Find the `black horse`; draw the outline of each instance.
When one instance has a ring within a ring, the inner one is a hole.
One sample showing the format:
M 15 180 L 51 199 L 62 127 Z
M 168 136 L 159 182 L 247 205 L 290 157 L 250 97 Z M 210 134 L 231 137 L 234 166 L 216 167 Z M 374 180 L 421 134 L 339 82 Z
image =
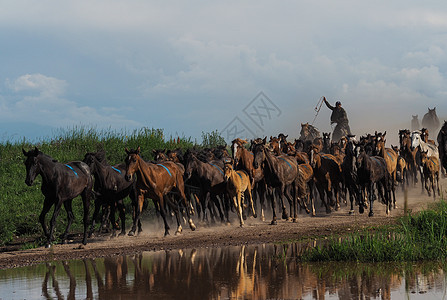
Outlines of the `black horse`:
M 85 245 L 87 241 L 88 215 L 93 182 L 89 167 L 84 163 L 80 161 L 74 161 L 67 163 L 59 163 L 54 159 L 40 151 L 36 148 L 29 151 L 22 150 L 26 158 L 25 164 L 26 168 L 26 178 L 25 183 L 30 187 L 33 183 L 38 174 L 42 176 L 42 183 L 41 190 L 45 198 L 43 208 L 39 218 L 41 224 L 45 235 L 47 239 L 47 243 L 46 247 L 51 247 L 56 219 L 59 214 L 62 203 L 67 213 L 68 223 L 65 231 L 61 237 L 63 243 L 65 242 L 70 227 L 74 219 L 72 208 L 72 200 L 80 194 L 82 198 L 84 214 L 83 220 L 84 226 L 84 234 L 82 242 Z M 55 207 L 50 223 L 50 227 L 49 232 L 45 223 L 45 217 L 54 203 Z
M 135 180 L 127 181 L 125 177 L 125 164 L 121 164 L 113 166 L 106 163 L 104 150 L 99 152 L 91 152 L 85 154 L 83 162 L 87 164 L 90 168 L 91 172 L 95 177 L 94 190 L 96 194 L 95 208 L 90 229 L 89 236 L 93 233 L 95 222 L 101 207 L 103 207 L 103 211 L 109 211 L 110 220 L 113 232 L 112 234 L 114 237 L 116 228 L 115 221 L 115 210 L 118 209 L 121 221 L 121 231 L 119 235 L 125 235 L 125 215 L 124 200 L 128 195 L 131 199 L 133 205 L 135 205 L 137 196 L 136 197 Z

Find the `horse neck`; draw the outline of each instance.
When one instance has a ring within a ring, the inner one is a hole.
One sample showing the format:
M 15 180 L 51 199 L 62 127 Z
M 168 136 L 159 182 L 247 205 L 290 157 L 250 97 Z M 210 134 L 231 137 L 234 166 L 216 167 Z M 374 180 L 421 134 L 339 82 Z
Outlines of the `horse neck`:
M 277 158 L 266 149 L 264 147 L 265 161 L 268 163 L 266 164 L 269 170 L 273 173 L 274 173 L 277 171 L 277 167 L 274 167 L 278 164 L 275 164 L 275 161 L 279 158 Z
M 95 166 L 93 174 L 95 178 L 95 181 L 99 181 L 101 187 L 105 187 L 106 184 L 105 181 L 107 170 L 106 166 L 101 163 L 98 159 L 94 158 L 94 164 Z
M 153 176 L 153 171 L 150 165 L 150 163 L 145 162 L 139 155 L 138 157 L 137 164 L 137 168 L 135 172 L 137 174 L 137 178 L 138 178 L 143 182 L 145 186 L 150 186 L 150 180 Z
M 54 169 L 57 163 L 58 162 L 54 162 L 52 158 L 48 156 L 43 154 L 39 154 L 37 157 L 39 165 L 39 173 L 41 176 L 44 184 L 45 183 L 50 182 L 54 174 Z

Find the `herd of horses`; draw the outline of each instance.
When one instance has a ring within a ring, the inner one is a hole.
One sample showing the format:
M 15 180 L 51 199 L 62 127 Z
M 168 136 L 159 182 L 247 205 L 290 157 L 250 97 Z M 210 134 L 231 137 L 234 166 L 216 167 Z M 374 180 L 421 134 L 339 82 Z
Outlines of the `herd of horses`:
M 123 163 L 116 165 L 108 165 L 105 151 L 86 153 L 83 160 L 64 163 L 58 162 L 37 148 L 23 152 L 26 158 L 26 184 L 31 186 L 38 175 L 42 177 L 41 190 L 45 198 L 39 219 L 49 247 L 53 241 L 53 234 L 56 220 L 63 205 L 67 213 L 67 226 L 61 238 L 64 243 L 73 219 L 72 200 L 80 195 L 83 202 L 83 244 L 87 244 L 87 238 L 93 233 L 98 215 L 102 212 L 102 222 L 109 221 L 113 229 L 113 236 L 120 227 L 120 235 L 125 235 L 125 197 L 131 198 L 133 224 L 128 234 L 133 235 L 142 231 L 141 214 L 149 198 L 153 201 L 155 209 L 164 222 L 165 235 L 169 234 L 169 217 L 174 215 L 177 225 L 176 233 L 182 233 L 182 221 L 189 224 L 191 231 L 196 229 L 192 216 L 196 214 L 198 221 L 213 222 L 218 218 L 223 222 L 230 222 L 230 213 L 234 212 L 241 227 L 248 216 L 259 217 L 264 221 L 267 203 L 271 206 L 272 218 L 271 225 L 277 224 L 277 203 L 281 212 L 281 218 L 295 222 L 301 209 L 315 217 L 317 203 L 324 207 L 327 213 L 340 209 L 341 204 L 350 205 L 349 213 L 353 214 L 357 205 L 360 214 L 369 208 L 369 217 L 374 215 L 373 205 L 376 199 L 386 205 L 386 214 L 396 207 L 396 187 L 415 186 L 419 179 L 429 195 L 439 195 L 439 172 L 447 168 L 447 122 L 444 122 L 435 142 L 429 139 L 429 130 L 399 130 L 399 146 L 386 147 L 387 132 L 377 132 L 359 137 L 345 136 L 338 141 L 331 140 L 330 133 L 320 134 L 316 128 L 309 124 L 301 124 L 301 136 L 292 142 L 283 134 L 269 138 L 259 138 L 249 141 L 238 138 L 232 141 L 231 145 L 205 149 L 171 150 L 154 150 L 154 160 L 146 161 L 140 155 L 141 149 L 125 149 L 126 157 Z M 54 210 L 48 229 L 44 218 L 54 204 Z M 91 223 L 89 221 L 90 199 L 94 199 L 95 207 Z M 114 221 L 117 210 L 121 225 Z

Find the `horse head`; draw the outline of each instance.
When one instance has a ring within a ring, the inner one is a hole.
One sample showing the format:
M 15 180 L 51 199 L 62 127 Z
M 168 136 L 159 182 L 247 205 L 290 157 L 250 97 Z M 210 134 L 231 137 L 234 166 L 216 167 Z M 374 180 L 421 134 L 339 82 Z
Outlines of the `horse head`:
M 233 161 L 230 159 L 224 161 L 224 179 L 227 183 L 230 178 L 234 169 L 233 168 Z
M 34 182 L 35 179 L 40 172 L 40 167 L 39 162 L 37 156 L 41 153 L 36 146 L 35 149 L 31 150 L 27 152 L 22 147 L 22 151 L 26 158 L 26 159 L 24 163 L 26 167 L 26 177 L 25 182 L 28 186 L 32 186 Z
M 257 169 L 262 165 L 265 159 L 266 155 L 265 156 L 266 144 L 266 138 L 265 138 L 262 140 L 258 139 L 253 142 L 252 147 L 254 156 L 253 165 L 254 168 Z
M 418 129 L 417 131 L 413 131 L 411 134 L 411 149 L 412 151 L 418 147 L 419 146 L 420 146 L 422 141 L 421 137 L 421 133 Z
M 126 173 L 125 178 L 127 181 L 131 181 L 133 176 L 138 169 L 139 167 L 138 163 L 140 158 L 140 147 L 138 147 L 135 151 L 134 149 L 128 150 L 126 147 L 125 150 L 127 156 L 125 160 L 126 167 Z

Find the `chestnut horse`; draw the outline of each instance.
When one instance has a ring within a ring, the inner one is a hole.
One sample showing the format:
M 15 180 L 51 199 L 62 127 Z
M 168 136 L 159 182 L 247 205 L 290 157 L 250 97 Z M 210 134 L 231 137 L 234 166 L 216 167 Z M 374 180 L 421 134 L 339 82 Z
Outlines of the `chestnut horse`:
M 47 239 L 46 247 L 51 247 L 56 219 L 60 212 L 61 207 L 63 204 L 67 214 L 68 223 L 65 231 L 61 237 L 63 243 L 65 243 L 69 229 L 74 219 L 72 208 L 72 200 L 80 194 L 82 198 L 84 214 L 83 218 L 84 228 L 84 233 L 82 242 L 85 246 L 87 242 L 87 234 L 90 199 L 92 193 L 93 181 L 89 167 L 84 163 L 80 161 L 74 161 L 66 163 L 60 163 L 40 151 L 35 146 L 35 149 L 28 151 L 21 149 L 26 158 L 25 164 L 26 168 L 26 176 L 25 183 L 30 187 L 34 182 L 35 178 L 40 174 L 42 178 L 42 183 L 41 190 L 45 198 L 42 211 L 39 218 L 42 228 Z M 45 216 L 53 205 L 55 206 L 53 214 L 50 223 L 49 232 L 45 223 Z
M 431 189 L 433 192 L 433 199 L 436 195 L 435 186 L 435 181 L 437 188 L 438 196 L 440 195 L 439 180 L 439 174 L 440 166 L 438 158 L 434 156 L 428 156 L 427 151 L 421 151 L 421 161 L 423 169 L 424 175 L 424 181 L 425 189 L 427 190 L 428 196 L 431 196 Z M 430 186 L 428 185 L 428 181 L 430 181 Z
M 229 196 L 233 203 L 238 215 L 240 223 L 240 227 L 243 227 L 244 223 L 243 217 L 244 215 L 244 204 L 242 198 L 247 201 L 252 211 L 254 217 L 256 218 L 257 216 L 254 208 L 251 190 L 252 190 L 251 181 L 246 171 L 242 170 L 235 171 L 232 166 L 232 162 L 225 162 L 224 169 L 224 176 L 226 184 L 226 189 Z
M 252 184 L 253 191 L 253 195 L 255 206 L 256 204 L 256 198 L 259 197 L 260 206 L 260 210 L 261 220 L 264 221 L 265 219 L 265 196 L 267 188 L 264 177 L 263 171 L 261 167 L 254 168 L 253 164 L 254 156 L 253 152 L 247 150 L 244 146 L 248 141 L 237 138 L 238 139 L 233 140 L 231 146 L 233 157 L 234 165 L 236 170 L 245 170 L 248 174 Z
M 167 222 L 164 201 L 164 196 L 172 191 L 177 192 L 183 202 L 185 208 L 189 208 L 184 191 L 184 187 L 183 174 L 175 163 L 168 161 L 158 164 L 144 161 L 140 156 L 140 146 L 135 150 L 131 150 L 125 149 L 127 156 L 125 160 L 126 165 L 125 177 L 127 181 L 132 181 L 134 175 L 136 175 L 137 202 L 134 211 L 133 226 L 128 235 L 134 235 L 136 230 L 136 226 L 140 221 L 140 216 L 145 198 L 151 198 L 163 219 L 165 228 L 164 236 L 169 235 L 170 228 Z M 177 229 L 176 234 L 182 232 L 182 227 L 180 223 L 178 207 L 172 207 L 175 213 L 177 221 Z M 189 209 L 186 209 L 188 220 L 191 230 L 195 230 L 195 226 L 189 214 Z M 142 231 L 140 227 L 139 232 Z

